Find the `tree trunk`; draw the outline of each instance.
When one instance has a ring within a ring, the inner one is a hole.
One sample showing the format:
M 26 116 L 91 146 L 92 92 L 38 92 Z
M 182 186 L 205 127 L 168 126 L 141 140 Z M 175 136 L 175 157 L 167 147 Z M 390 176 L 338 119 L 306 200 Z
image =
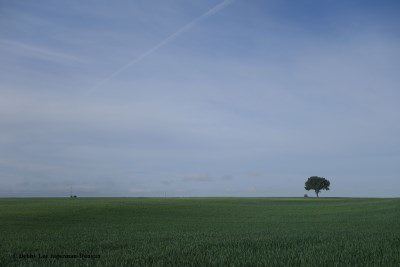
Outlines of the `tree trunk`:
M 320 192 L 316 191 L 317 198 L 319 198 L 319 193 Z

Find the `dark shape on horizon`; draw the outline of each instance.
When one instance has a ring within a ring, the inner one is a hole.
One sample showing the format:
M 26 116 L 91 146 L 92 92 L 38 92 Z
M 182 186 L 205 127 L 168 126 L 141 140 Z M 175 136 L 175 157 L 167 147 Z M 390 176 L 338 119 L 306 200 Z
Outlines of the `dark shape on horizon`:
M 308 197 L 308 195 L 306 194 L 304 194 L 304 197 Z
M 70 198 L 77 198 L 77 196 L 72 194 L 72 185 L 70 188 Z
M 313 176 L 312 176 L 308 178 L 308 179 L 305 183 L 305 188 L 307 191 L 312 190 L 314 190 L 318 198 L 319 198 L 319 194 L 321 190 L 329 190 L 330 183 L 331 182 L 323 177 Z

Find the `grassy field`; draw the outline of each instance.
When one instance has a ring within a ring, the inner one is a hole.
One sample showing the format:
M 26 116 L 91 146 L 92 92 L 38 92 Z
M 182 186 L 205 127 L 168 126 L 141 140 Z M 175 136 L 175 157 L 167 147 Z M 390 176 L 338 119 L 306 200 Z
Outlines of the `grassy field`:
M 88 265 L 105 266 L 219 266 L 223 265 L 238 266 L 400 266 L 400 199 L 302 198 L 80 198 L 76 199 L 48 198 L 0 199 L 0 266 L 54 266 Z

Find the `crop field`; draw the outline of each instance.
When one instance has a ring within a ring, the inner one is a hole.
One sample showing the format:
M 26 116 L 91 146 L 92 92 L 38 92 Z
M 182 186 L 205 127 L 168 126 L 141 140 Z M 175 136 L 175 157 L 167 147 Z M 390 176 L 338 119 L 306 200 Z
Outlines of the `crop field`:
M 76 198 L 10 198 L 0 200 L 0 266 L 172 266 L 379 266 L 400 266 L 400 199 L 312 198 Z

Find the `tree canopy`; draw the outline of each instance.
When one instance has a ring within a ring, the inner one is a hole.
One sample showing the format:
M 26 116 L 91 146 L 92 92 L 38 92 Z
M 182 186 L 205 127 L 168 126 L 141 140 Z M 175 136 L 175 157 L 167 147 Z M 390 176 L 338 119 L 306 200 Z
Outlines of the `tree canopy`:
M 308 179 L 305 183 L 305 188 L 307 191 L 312 190 L 314 190 L 318 198 L 321 190 L 329 190 L 330 183 L 331 182 L 323 177 L 313 176 L 312 176 L 308 178 Z

